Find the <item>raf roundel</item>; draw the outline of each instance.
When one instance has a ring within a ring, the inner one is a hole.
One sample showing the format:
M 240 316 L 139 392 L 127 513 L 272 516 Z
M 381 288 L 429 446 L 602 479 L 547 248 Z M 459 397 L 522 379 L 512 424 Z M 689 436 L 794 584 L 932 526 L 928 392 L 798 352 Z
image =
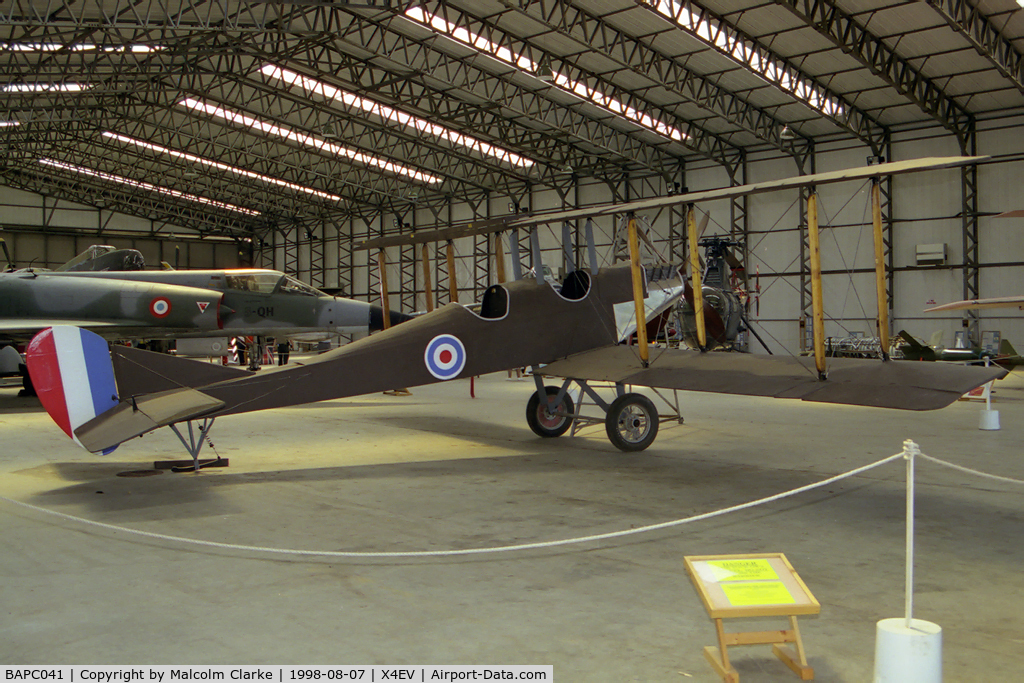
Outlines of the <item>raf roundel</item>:
M 157 318 L 164 318 L 171 312 L 171 303 L 168 298 L 158 297 L 153 299 L 149 307 L 150 313 Z
M 461 341 L 452 334 L 443 334 L 435 337 L 427 344 L 424 357 L 426 368 L 436 379 L 447 380 L 457 377 L 464 368 L 466 361 L 466 351 Z

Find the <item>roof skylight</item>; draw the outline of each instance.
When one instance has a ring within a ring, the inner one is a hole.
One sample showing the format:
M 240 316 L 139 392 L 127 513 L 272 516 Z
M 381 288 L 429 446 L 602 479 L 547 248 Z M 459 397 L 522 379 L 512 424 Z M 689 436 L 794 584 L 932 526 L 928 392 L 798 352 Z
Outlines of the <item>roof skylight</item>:
M 38 162 L 45 165 L 91 177 L 128 186 L 134 188 L 148 191 L 199 204 L 240 213 L 250 216 L 259 216 L 260 212 L 232 204 L 195 195 L 114 174 L 99 171 L 47 158 L 40 158 Z
M 846 109 L 838 99 L 830 95 L 820 86 L 809 79 L 802 77 L 791 67 L 774 57 L 766 50 L 754 42 L 747 39 L 716 19 L 691 12 L 685 5 L 677 0 L 638 0 L 663 17 L 671 21 L 700 40 L 747 67 L 766 80 L 798 98 L 820 112 L 833 117 L 842 117 Z
M 485 142 L 375 101 L 335 87 L 272 64 L 262 66 L 261 71 L 267 76 L 301 88 L 304 90 L 378 116 L 386 121 L 422 132 L 513 165 L 528 168 L 534 165 L 534 161 Z
M 441 183 L 444 179 L 385 159 L 347 148 L 307 134 L 298 132 L 237 112 L 193 98 L 186 98 L 179 103 L 193 110 L 223 119 L 233 124 L 245 126 L 263 134 L 282 138 L 301 145 L 349 159 L 361 164 L 374 167 L 387 172 L 407 177 L 420 182 L 435 184 Z
M 420 7 L 411 7 L 404 12 L 406 17 L 469 47 L 473 48 L 515 68 L 533 75 L 541 74 L 541 65 L 523 54 L 517 53 L 453 23 L 440 16 L 427 12 Z M 559 73 L 553 71 L 550 75 L 551 83 L 560 89 L 598 106 L 615 115 L 672 140 L 683 141 L 688 137 L 684 132 L 586 84 Z
M 342 197 L 280 179 L 261 174 L 245 169 L 184 152 L 164 147 L 153 143 L 108 131 L 104 131 L 103 136 L 134 146 L 195 164 L 200 165 L 304 193 L 320 198 L 338 202 L 344 202 Z

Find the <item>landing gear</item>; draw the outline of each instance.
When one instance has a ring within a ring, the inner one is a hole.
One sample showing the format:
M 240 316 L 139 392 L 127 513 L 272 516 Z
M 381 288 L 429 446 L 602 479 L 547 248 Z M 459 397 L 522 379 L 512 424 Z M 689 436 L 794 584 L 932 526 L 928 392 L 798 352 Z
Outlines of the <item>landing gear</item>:
M 553 413 L 550 409 L 550 399 L 556 398 L 561 389 L 551 386 L 544 386 L 543 401 L 540 388 L 533 394 L 528 402 L 526 412 L 527 421 L 533 432 L 542 437 L 558 437 L 565 433 L 572 425 L 574 413 L 574 406 L 572 398 L 567 392 L 563 394 L 563 399 Z
M 631 452 L 642 451 L 652 444 L 657 435 L 659 424 L 659 417 L 653 402 L 645 396 L 635 393 L 626 393 L 614 400 L 609 406 L 605 420 L 606 432 L 612 444 L 623 451 Z
M 214 467 L 228 467 L 228 459 L 218 456 L 213 460 L 200 460 L 199 455 L 205 443 L 209 443 L 213 447 L 209 439 L 208 433 L 212 428 L 215 418 L 205 418 L 199 423 L 198 430 L 194 429 L 193 420 L 187 420 L 188 438 L 179 431 L 177 424 L 170 424 L 171 428 L 192 457 L 192 461 L 167 461 L 154 464 L 159 469 L 170 469 L 174 472 L 198 472 L 201 468 Z

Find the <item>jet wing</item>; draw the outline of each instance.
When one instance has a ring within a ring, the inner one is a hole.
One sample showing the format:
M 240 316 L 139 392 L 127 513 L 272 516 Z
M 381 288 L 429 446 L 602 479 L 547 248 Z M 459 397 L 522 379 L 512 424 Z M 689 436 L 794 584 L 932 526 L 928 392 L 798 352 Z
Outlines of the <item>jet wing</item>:
M 10 319 L 0 319 L 0 332 L 25 334 L 31 337 L 37 332 L 48 327 L 61 326 L 74 326 L 100 329 L 117 327 L 119 323 L 75 320 L 45 319 L 17 318 Z
M 1024 309 L 1024 296 L 1020 295 L 1012 296 L 958 301 L 927 308 L 924 312 L 935 312 L 955 310 L 997 308 L 1020 308 Z
M 813 358 L 772 356 L 732 353 L 706 353 L 674 349 L 654 351 L 649 368 L 643 368 L 633 347 L 618 345 L 586 351 L 549 364 L 540 370 L 541 374 L 578 380 L 609 381 L 657 388 L 798 399 L 808 401 L 915 410 L 937 409 L 951 404 L 968 391 L 1007 374 L 1004 369 L 941 364 L 838 358 L 831 359 L 827 380 L 818 380 Z

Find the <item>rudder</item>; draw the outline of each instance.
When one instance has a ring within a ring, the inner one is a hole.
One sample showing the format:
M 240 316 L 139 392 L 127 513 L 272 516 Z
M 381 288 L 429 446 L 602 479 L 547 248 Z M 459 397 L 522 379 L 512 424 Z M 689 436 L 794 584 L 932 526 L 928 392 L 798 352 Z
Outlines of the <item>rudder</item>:
M 30 341 L 25 354 L 28 371 L 41 403 L 51 417 L 66 434 L 80 444 L 73 431 L 81 425 L 118 405 L 117 389 L 108 344 L 103 338 L 87 330 L 72 326 L 55 326 L 41 331 Z M 111 452 L 114 448 L 103 450 L 104 454 Z

